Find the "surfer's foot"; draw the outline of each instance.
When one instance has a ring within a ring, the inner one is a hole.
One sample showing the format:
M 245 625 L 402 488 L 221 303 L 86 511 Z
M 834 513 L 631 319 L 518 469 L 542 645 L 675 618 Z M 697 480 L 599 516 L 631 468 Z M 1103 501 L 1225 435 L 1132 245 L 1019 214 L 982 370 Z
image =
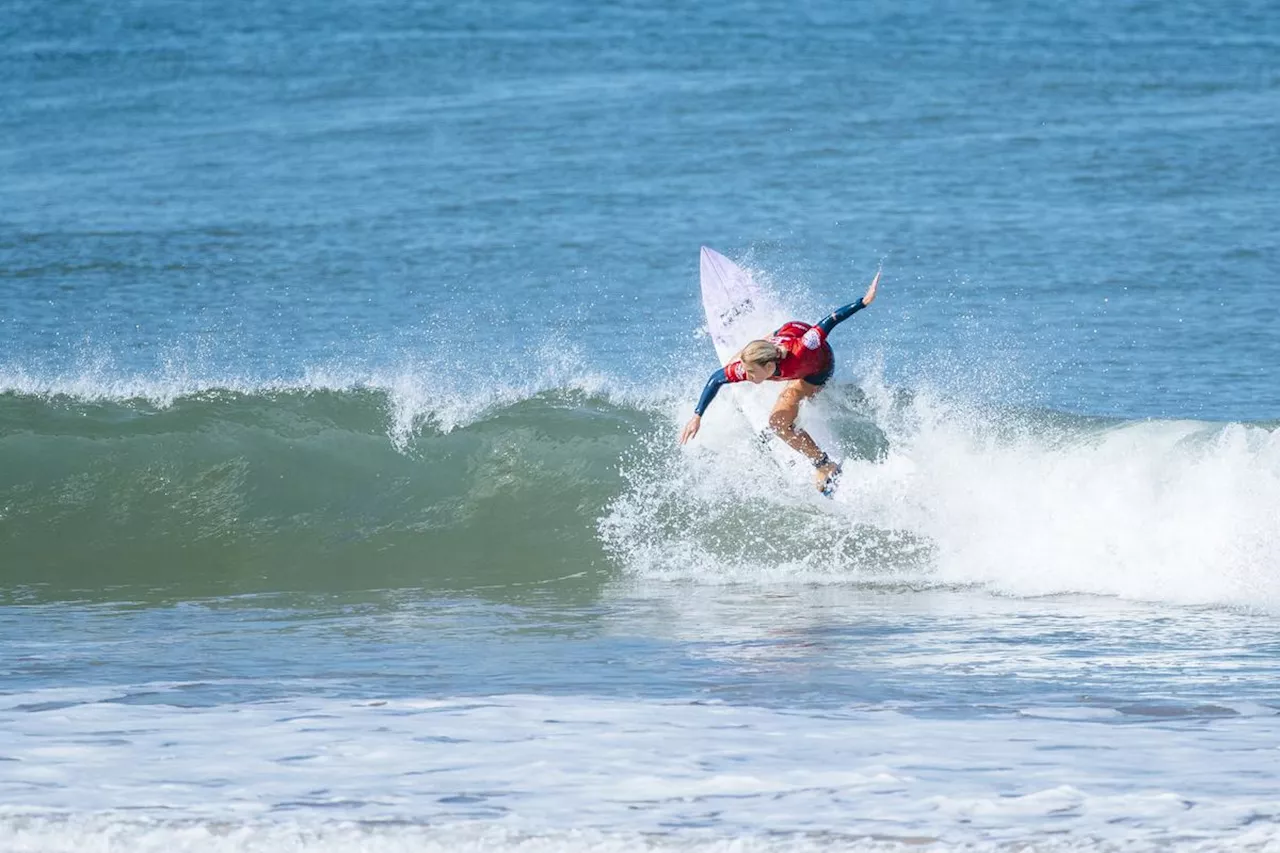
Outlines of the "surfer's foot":
M 834 492 L 841 470 L 840 466 L 833 462 L 829 462 L 816 470 L 815 475 L 816 486 L 822 494 L 829 496 Z

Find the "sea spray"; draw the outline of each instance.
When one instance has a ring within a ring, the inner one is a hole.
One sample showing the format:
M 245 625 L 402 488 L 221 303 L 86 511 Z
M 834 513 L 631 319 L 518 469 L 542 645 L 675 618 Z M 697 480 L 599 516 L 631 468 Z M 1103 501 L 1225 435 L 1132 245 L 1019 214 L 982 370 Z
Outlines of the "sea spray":
M 709 418 L 698 446 L 679 454 L 657 442 L 623 469 L 629 485 L 601 523 L 602 536 L 624 567 L 637 574 L 714 583 L 789 581 L 979 586 L 1010 596 L 1082 593 L 1188 603 L 1223 604 L 1272 609 L 1280 605 L 1280 435 L 1273 424 L 1227 424 L 1191 421 L 1127 421 L 973 403 L 925 387 L 908 393 L 869 380 L 861 389 L 834 388 L 827 415 L 835 417 L 848 463 L 836 501 L 824 506 L 784 477 L 768 455 L 752 452 L 753 441 L 740 417 Z M 867 438 L 870 423 L 888 447 Z

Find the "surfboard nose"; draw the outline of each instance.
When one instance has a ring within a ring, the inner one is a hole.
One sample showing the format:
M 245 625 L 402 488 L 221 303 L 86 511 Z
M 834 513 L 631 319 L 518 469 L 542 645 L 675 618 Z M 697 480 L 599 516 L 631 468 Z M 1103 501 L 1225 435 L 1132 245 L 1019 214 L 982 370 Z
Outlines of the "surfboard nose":
M 707 246 L 703 245 L 700 250 L 700 271 L 704 279 L 710 275 L 716 275 L 726 269 L 732 269 L 733 265 L 724 256 Z

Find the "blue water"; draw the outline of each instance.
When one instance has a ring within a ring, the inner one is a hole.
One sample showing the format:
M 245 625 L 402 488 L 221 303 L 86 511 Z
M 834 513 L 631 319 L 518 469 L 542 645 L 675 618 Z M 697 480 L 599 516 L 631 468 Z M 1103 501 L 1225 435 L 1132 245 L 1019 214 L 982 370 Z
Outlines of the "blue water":
M 849 849 L 874 844 L 1074 849 L 1273 849 L 1280 580 L 1280 242 L 1280 18 L 1270 2 L 1147 4 L 595 4 L 549 0 L 489 3 L 7 2 L 0 11 L 0 752 L 0 847 L 271 850 L 296 837 L 302 849 L 701 850 Z M 819 404 L 848 460 L 844 503 L 822 508 L 756 452 L 726 397 L 688 450 L 673 443 L 715 361 L 697 292 L 699 246 L 724 251 L 808 321 L 859 296 L 883 264 L 881 297 L 836 332 L 837 376 Z

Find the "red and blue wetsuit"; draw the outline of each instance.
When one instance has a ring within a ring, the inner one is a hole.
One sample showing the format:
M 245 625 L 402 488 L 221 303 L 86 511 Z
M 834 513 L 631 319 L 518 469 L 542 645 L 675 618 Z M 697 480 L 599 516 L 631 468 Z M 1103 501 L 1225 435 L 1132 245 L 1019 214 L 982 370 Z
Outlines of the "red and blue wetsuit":
M 861 299 L 838 309 L 815 325 L 794 321 L 785 324 L 766 339 L 785 353 L 770 381 L 785 381 L 800 379 L 813 385 L 822 386 L 831 378 L 835 368 L 834 354 L 826 339 L 829 333 L 841 322 L 866 306 Z M 705 386 L 694 412 L 701 417 L 723 384 L 744 381 L 747 377 L 745 366 L 739 358 L 712 374 Z

